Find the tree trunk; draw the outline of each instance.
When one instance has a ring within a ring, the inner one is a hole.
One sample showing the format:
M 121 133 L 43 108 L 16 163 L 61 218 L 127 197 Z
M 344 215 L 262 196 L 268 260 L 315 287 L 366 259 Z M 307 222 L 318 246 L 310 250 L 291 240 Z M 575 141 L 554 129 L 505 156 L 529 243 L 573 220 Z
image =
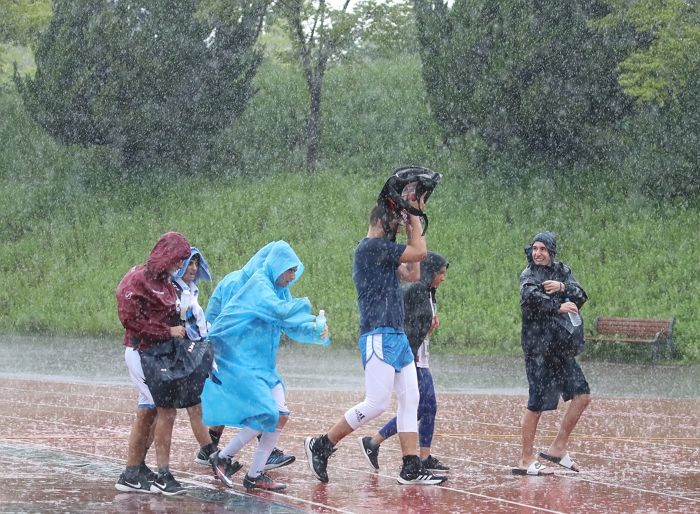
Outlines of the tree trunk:
M 314 174 L 320 151 L 321 115 L 320 107 L 321 105 L 321 94 L 323 75 L 316 76 L 309 82 L 310 106 L 309 116 L 307 126 L 307 169 L 310 174 Z

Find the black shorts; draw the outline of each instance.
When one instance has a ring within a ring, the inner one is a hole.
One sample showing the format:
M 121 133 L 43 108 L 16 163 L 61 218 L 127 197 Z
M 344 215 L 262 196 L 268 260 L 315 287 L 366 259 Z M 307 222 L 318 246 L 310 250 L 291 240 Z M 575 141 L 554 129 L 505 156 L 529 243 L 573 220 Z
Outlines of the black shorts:
M 164 378 L 167 374 L 161 373 L 165 369 L 159 369 L 160 365 L 155 365 L 161 362 L 155 357 L 156 348 L 139 352 L 141 359 L 145 382 L 148 387 L 156 407 L 171 408 L 187 408 L 201 403 L 200 395 L 209 372 L 210 367 L 203 367 L 182 378 L 170 379 Z M 165 345 L 171 345 L 184 344 L 182 340 L 169 340 L 158 344 Z
M 557 409 L 560 396 L 566 402 L 579 395 L 590 394 L 590 389 L 582 370 L 574 357 L 558 357 L 550 355 L 525 355 L 525 363 L 529 387 L 528 410 L 538 412 Z

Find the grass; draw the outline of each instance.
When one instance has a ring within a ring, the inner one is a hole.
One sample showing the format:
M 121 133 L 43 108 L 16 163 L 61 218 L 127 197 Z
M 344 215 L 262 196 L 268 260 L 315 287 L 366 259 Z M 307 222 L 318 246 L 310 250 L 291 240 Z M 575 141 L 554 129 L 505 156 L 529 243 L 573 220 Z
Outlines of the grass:
M 373 109 L 352 102 L 354 88 L 337 88 L 345 77 L 328 75 L 337 92 L 327 100 L 324 157 L 316 175 L 304 174 L 292 124 L 278 139 L 273 126 L 255 132 L 273 134 L 238 155 L 246 162 L 247 172 L 223 172 L 206 176 L 163 170 L 149 178 L 126 178 L 109 151 L 58 146 L 27 118 L 15 94 L 0 92 L 0 195 L 1 268 L 7 282 L 0 295 L 0 321 L 5 332 L 117 337 L 121 333 L 113 291 L 128 268 L 145 260 L 154 242 L 166 230 L 179 230 L 207 256 L 215 281 L 243 265 L 258 248 L 273 239 L 289 240 L 305 264 L 306 272 L 293 291 L 296 296 L 309 296 L 315 309 L 325 308 L 336 345 L 353 346 L 357 335 L 357 312 L 351 274 L 354 246 L 366 234 L 368 211 L 391 166 L 401 163 L 401 155 L 445 173 L 445 180 L 430 200 L 428 246 L 449 258 L 451 268 L 438 296 L 443 324 L 432 340 L 436 351 L 475 354 L 519 354 L 518 276 L 525 264 L 523 249 L 534 233 L 546 228 L 559 234 L 559 257 L 570 265 L 591 299 L 582 313 L 589 328 L 597 315 L 676 318 L 676 345 L 684 360 L 700 361 L 700 263 L 697 232 L 700 218 L 698 207 L 679 202 L 659 204 L 623 191 L 612 175 L 600 172 L 548 180 L 532 179 L 514 169 L 517 180 L 499 180 L 498 175 L 485 176 L 465 151 L 463 155 L 440 147 L 426 108 L 410 107 L 404 123 L 383 119 L 403 104 L 410 104 L 411 94 L 399 91 L 384 99 L 379 93 L 380 83 L 394 81 L 399 73 L 387 67 L 378 81 L 369 83 Z M 274 109 L 274 89 L 285 82 L 283 77 L 267 77 L 268 90 L 263 91 L 246 123 L 273 123 L 265 116 Z M 224 153 L 239 143 L 233 130 L 217 150 Z M 354 118 L 342 110 L 349 108 L 360 121 L 350 128 L 340 121 Z M 201 289 L 205 301 L 213 287 L 205 283 Z M 411 67 L 412 83 L 419 79 L 419 68 Z M 267 152 L 265 145 L 277 147 L 276 152 Z

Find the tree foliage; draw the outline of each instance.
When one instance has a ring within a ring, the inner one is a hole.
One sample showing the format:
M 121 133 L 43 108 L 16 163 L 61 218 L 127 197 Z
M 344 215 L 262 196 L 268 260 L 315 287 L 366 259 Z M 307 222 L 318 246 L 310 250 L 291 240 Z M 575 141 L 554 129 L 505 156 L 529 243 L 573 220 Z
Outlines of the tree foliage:
M 524 148 L 528 153 L 543 156 L 551 162 L 565 162 L 584 156 L 594 142 L 597 128 L 612 124 L 629 111 L 630 103 L 617 83 L 616 66 L 637 42 L 623 29 L 612 30 L 604 35 L 588 26 L 589 20 L 603 17 L 607 12 L 601 3 L 582 0 L 563 2 L 556 0 L 494 2 L 487 0 L 456 0 L 451 8 L 442 0 L 414 0 L 425 81 L 430 101 L 438 121 L 447 137 L 476 133 L 492 147 L 511 149 Z
M 42 37 L 36 54 L 37 70 L 35 77 L 22 78 L 16 75 L 16 82 L 32 117 L 57 140 L 65 144 L 104 145 L 117 149 L 128 165 L 151 162 L 189 164 L 202 156 L 206 143 L 236 120 L 253 94 L 252 81 L 261 59 L 261 53 L 255 47 L 266 7 L 265 3 L 248 4 L 236 25 L 220 23 L 210 27 L 194 18 L 198 2 L 191 0 L 174 3 L 164 0 L 145 2 L 105 2 L 101 0 L 74 0 L 54 2 L 54 15 L 46 35 Z
M 3 0 L 0 4 L 0 43 L 28 46 L 33 46 L 40 32 L 48 25 L 51 15 L 51 0 Z
M 693 78 L 700 75 L 700 2 L 681 0 L 606 0 L 612 11 L 593 26 L 611 30 L 624 25 L 632 25 L 637 32 L 650 38 L 650 43 L 630 54 L 620 65 L 621 72 L 619 82 L 626 92 L 637 99 L 641 103 L 655 103 L 662 106 L 673 97 L 677 97 L 690 83 Z

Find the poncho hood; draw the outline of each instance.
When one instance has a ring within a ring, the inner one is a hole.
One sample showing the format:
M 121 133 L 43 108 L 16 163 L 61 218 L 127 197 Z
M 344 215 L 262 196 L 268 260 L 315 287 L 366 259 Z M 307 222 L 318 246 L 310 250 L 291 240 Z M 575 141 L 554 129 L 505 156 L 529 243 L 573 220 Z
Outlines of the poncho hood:
M 190 255 L 184 262 L 182 267 L 174 274 L 174 278 L 182 278 L 184 275 L 192 259 L 195 255 L 199 255 L 199 264 L 197 273 L 194 279 L 195 284 L 200 280 L 211 281 L 211 276 L 208 264 L 202 253 L 195 247 L 191 247 Z
M 278 288 L 276 281 L 280 275 L 289 269 L 295 267 L 297 268 L 295 278 L 284 288 L 288 288 L 302 277 L 304 269 L 303 264 L 290 245 L 284 241 L 278 241 L 271 248 L 263 264 L 263 271 L 267 278 Z
M 532 247 L 535 242 L 539 242 L 543 243 L 549 252 L 552 264 L 554 263 L 555 258 L 557 251 L 556 236 L 552 232 L 546 231 L 542 231 L 534 236 L 530 244 L 525 249 L 525 254 L 529 264 L 533 264 L 532 251 Z
M 181 260 L 190 258 L 191 248 L 189 242 L 182 234 L 175 232 L 167 232 L 160 237 L 153 248 L 145 265 L 148 273 L 154 277 L 159 277 L 163 275 L 167 275 L 171 269 L 179 265 Z
M 428 288 L 431 288 L 431 285 L 435 277 L 443 267 L 449 266 L 448 261 L 440 255 L 434 252 L 429 251 L 427 257 L 420 264 L 420 282 Z

